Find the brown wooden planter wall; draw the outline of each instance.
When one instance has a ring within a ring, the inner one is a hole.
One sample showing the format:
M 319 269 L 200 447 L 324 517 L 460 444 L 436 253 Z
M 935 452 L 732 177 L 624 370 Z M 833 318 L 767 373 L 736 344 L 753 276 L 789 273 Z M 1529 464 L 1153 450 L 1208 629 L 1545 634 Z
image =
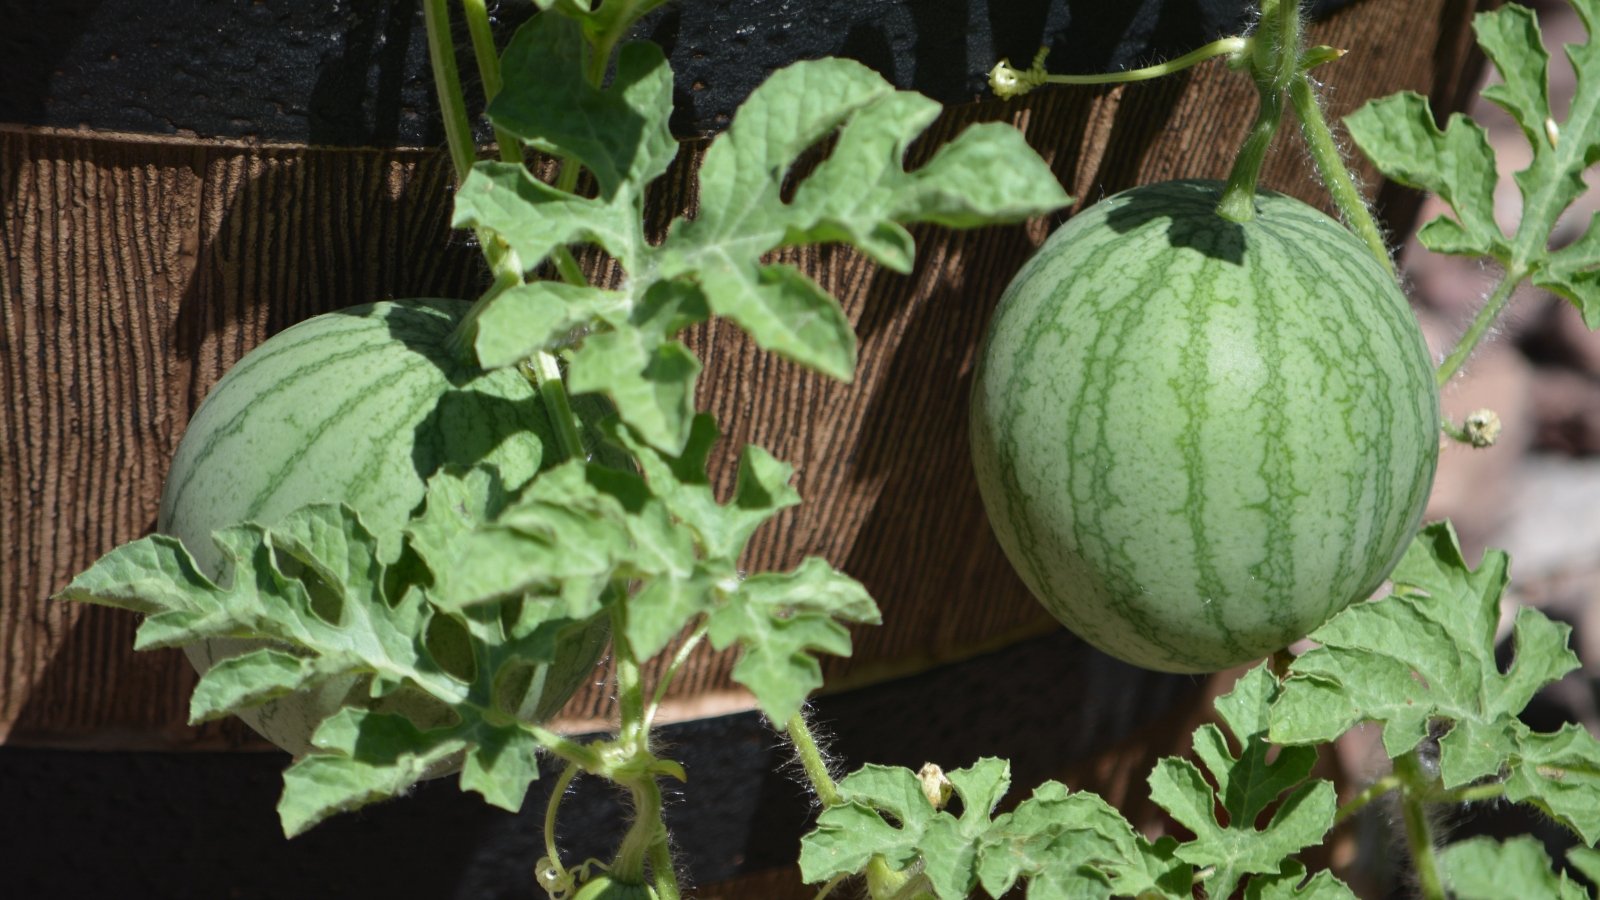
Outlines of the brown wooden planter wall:
M 472 297 L 480 276 L 476 251 L 448 227 L 448 161 L 435 149 L 325 149 L 0 126 L 0 633 L 0 739 L 16 745 L 175 748 L 255 745 L 254 738 L 236 724 L 189 728 L 184 716 L 193 676 L 177 652 L 132 653 L 133 615 L 48 602 L 46 597 L 104 552 L 151 529 L 165 469 L 190 414 L 224 369 L 268 335 L 315 313 L 371 299 L 422 295 Z M 818 553 L 865 582 L 883 607 L 885 626 L 856 632 L 857 656 L 826 665 L 834 685 L 861 684 L 949 661 L 1055 627 L 1025 593 L 988 533 L 966 459 L 965 398 L 976 343 L 1001 287 L 1057 220 L 967 233 L 920 229 L 917 269 L 908 278 L 877 271 L 849 250 L 823 249 L 793 258 L 842 300 L 862 339 L 856 383 L 837 385 L 756 350 L 726 326 L 701 328 L 691 342 L 706 363 L 703 397 L 735 444 L 757 442 L 794 464 L 806 504 L 760 534 L 749 568 L 785 568 Z M 1249 82 L 1217 63 L 1135 88 L 1045 90 L 1011 103 L 990 100 L 949 107 L 926 139 L 935 145 L 974 121 L 1002 119 L 1020 127 L 1081 204 L 1132 184 L 1175 177 L 1222 176 L 1255 108 Z M 1407 88 L 1433 96 L 1436 109 L 1455 109 L 1469 82 L 1471 0 L 1362 0 L 1314 26 L 1311 39 L 1347 49 L 1349 56 L 1320 70 L 1334 116 L 1373 96 Z M 673 715 L 684 717 L 744 707 L 724 654 L 700 653 L 673 689 Z M 1298 145 L 1280 140 L 1263 183 L 1327 206 Z M 663 218 L 693 205 L 693 169 L 706 143 L 688 140 L 653 202 Z M 607 716 L 610 694 L 599 682 L 568 705 L 563 723 L 582 728 Z M 1386 191 L 1379 208 L 1396 228 L 1407 225 L 1412 199 Z M 1070 716 L 1073 687 L 1065 684 L 1061 703 Z

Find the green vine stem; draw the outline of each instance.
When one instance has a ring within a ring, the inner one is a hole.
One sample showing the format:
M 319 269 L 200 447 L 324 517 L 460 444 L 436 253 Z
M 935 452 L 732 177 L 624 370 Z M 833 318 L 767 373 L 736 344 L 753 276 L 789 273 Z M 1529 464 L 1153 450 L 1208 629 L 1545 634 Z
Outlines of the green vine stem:
M 1401 756 L 1394 761 L 1395 773 L 1401 788 L 1401 803 L 1407 843 L 1418 881 L 1418 888 L 1424 900 L 1445 900 L 1442 877 L 1439 869 L 1432 830 L 1424 803 L 1430 792 L 1431 780 L 1423 771 L 1415 750 Z
M 1528 274 L 1524 269 L 1507 270 L 1502 279 L 1451 352 L 1441 363 L 1435 373 L 1436 384 L 1442 389 L 1457 374 L 1480 342 L 1488 333 L 1512 298 L 1516 287 Z
M 498 56 L 486 7 L 483 0 L 462 0 L 463 13 L 467 21 L 475 57 L 484 89 L 486 106 L 493 101 L 503 83 Z M 554 262 L 563 281 L 573 285 L 584 286 L 589 283 L 568 247 L 562 246 L 553 251 Z M 520 139 L 496 126 L 494 130 L 499 156 L 503 162 L 520 164 L 524 162 Z M 591 83 L 599 83 L 591 65 L 584 70 Z M 570 167 L 563 161 L 563 173 Z M 573 169 L 574 181 L 577 172 Z
M 823 900 L 831 894 L 833 890 L 845 881 L 850 876 L 846 875 L 837 875 L 826 883 L 815 896 L 812 900 Z
M 450 154 L 459 186 L 478 160 L 451 37 L 448 0 L 426 0 L 424 10 L 429 52 Z M 586 453 L 575 414 L 571 408 L 557 359 L 549 353 L 539 353 L 522 368 L 535 384 L 556 426 L 559 461 L 585 457 Z M 475 359 L 472 347 L 478 316 L 487 301 L 503 290 L 522 282 L 521 263 L 497 237 L 479 232 L 478 238 L 494 280 L 492 287 L 465 315 L 448 341 L 453 351 L 463 359 Z M 498 60 L 483 0 L 463 0 L 474 52 L 487 97 L 491 101 L 501 84 Z M 503 161 L 521 162 L 519 141 L 497 128 L 496 135 Z M 556 255 L 565 277 L 574 283 L 587 283 L 565 247 Z
M 1335 828 L 1358 814 L 1374 801 L 1400 787 L 1400 779 L 1391 773 L 1368 786 L 1338 809 L 1334 823 Z
M 1242 223 L 1252 220 L 1255 214 L 1255 197 L 1261 167 L 1282 119 L 1287 90 L 1300 73 L 1301 22 L 1298 0 L 1261 0 L 1261 22 L 1250 49 L 1250 69 L 1258 90 L 1259 108 L 1257 116 L 1242 144 L 1218 207 L 1218 214 L 1230 221 Z
M 502 82 L 497 51 L 495 45 L 489 16 L 484 0 L 461 0 L 463 14 L 467 24 L 482 85 L 486 105 L 494 100 L 500 89 Z M 513 135 L 496 126 L 494 130 L 498 152 L 502 161 L 516 163 L 522 162 L 521 142 Z
M 621 726 L 617 741 L 631 753 L 646 750 L 647 733 L 645 727 L 643 689 L 640 668 L 627 637 L 626 603 L 617 602 L 610 605 L 613 654 L 615 665 L 617 697 Z
M 704 639 L 709 629 L 709 619 L 703 619 L 684 640 L 675 653 L 667 668 L 658 679 L 653 696 L 644 713 L 644 728 L 649 729 L 653 723 L 668 688 L 693 651 Z
M 817 742 L 802 714 L 796 714 L 786 723 L 785 730 L 791 742 L 795 746 L 798 758 L 806 775 L 817 795 L 819 802 L 824 808 L 838 805 L 841 801 L 837 785 L 828 770 L 826 762 Z
M 1347 226 L 1359 236 L 1392 278 L 1398 278 L 1394 262 L 1383 236 L 1349 170 L 1330 129 L 1310 78 L 1302 65 L 1289 86 L 1290 103 L 1301 125 L 1302 134 L 1316 168 Z
M 1008 59 L 1001 59 L 989 72 L 989 83 L 992 91 L 999 97 L 1007 99 L 1023 95 L 1045 84 L 1076 85 L 1098 85 L 1136 82 L 1154 79 L 1181 71 L 1220 56 L 1228 57 L 1230 61 L 1238 58 L 1250 47 L 1250 38 L 1229 37 L 1220 39 L 1169 61 L 1142 68 L 1120 72 L 1078 75 L 1053 75 L 1046 72 L 1043 65 L 1049 48 L 1041 48 L 1028 69 L 1020 70 L 1011 66 Z
M 671 855 L 667 829 L 663 826 L 657 829 L 656 839 L 650 844 L 648 856 L 658 900 L 680 900 L 681 890 L 676 877 L 676 870 Z
M 652 776 L 629 780 L 626 786 L 630 793 L 634 817 L 609 870 L 618 881 L 631 885 L 646 883 L 646 863 L 651 857 L 651 850 L 665 830 L 662 821 L 662 796 Z M 656 872 L 658 879 L 664 873 Z
M 424 17 L 430 60 L 448 146 L 458 185 L 464 180 L 476 159 L 470 120 L 465 109 L 464 94 L 450 34 L 448 0 L 424 0 Z

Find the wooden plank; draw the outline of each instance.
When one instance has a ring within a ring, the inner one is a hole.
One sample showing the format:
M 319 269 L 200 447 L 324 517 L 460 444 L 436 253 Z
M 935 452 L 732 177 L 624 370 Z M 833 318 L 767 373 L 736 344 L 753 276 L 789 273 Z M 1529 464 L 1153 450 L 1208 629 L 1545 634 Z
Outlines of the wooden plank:
M 374 299 L 421 295 L 471 297 L 481 278 L 475 249 L 447 228 L 449 171 L 440 152 L 264 147 L 0 129 L 0 444 L 0 739 L 23 744 L 147 747 L 249 746 L 254 740 L 234 724 L 193 729 L 182 723 L 192 676 L 178 653 L 132 654 L 134 616 L 49 603 L 45 598 L 106 550 L 151 529 L 165 468 L 190 413 L 227 366 L 270 333 L 323 310 Z M 839 296 L 862 338 L 861 364 L 854 385 L 835 384 L 759 351 L 724 324 L 697 328 L 690 341 L 706 363 L 701 400 L 721 421 L 731 447 L 754 441 L 798 466 L 797 487 L 808 502 L 761 533 L 747 561 L 749 569 L 788 568 L 807 555 L 820 554 L 866 583 L 883 607 L 886 626 L 857 631 L 857 656 L 825 666 L 836 686 L 893 677 L 1054 626 L 1025 593 L 989 535 L 967 463 L 964 401 L 982 325 L 1009 276 L 1056 222 L 1041 222 L 966 233 L 918 228 L 919 260 L 910 277 L 877 271 L 847 249 L 822 248 L 787 257 Z M 1216 63 L 1140 87 L 1046 90 L 1014 102 L 988 101 L 949 108 L 918 148 L 933 147 L 975 121 L 1011 120 L 1045 156 L 1068 189 L 1084 203 L 1132 184 L 1167 178 L 1223 175 L 1254 112 L 1253 88 Z M 1312 40 L 1349 49 L 1350 56 L 1321 70 L 1335 117 L 1371 96 L 1407 88 L 1431 94 L 1449 109 L 1474 76 L 1466 67 L 1472 0 L 1364 0 L 1312 28 Z M 746 701 L 729 679 L 730 656 L 701 652 L 673 688 L 671 715 L 689 716 L 741 707 Z M 651 196 L 657 225 L 693 205 L 693 167 L 705 145 L 686 142 L 678 163 Z M 1281 140 L 1262 183 L 1326 205 L 1297 144 Z M 608 716 L 610 691 L 599 677 L 567 707 L 565 725 L 584 728 Z M 1404 214 L 1404 196 L 1384 194 Z

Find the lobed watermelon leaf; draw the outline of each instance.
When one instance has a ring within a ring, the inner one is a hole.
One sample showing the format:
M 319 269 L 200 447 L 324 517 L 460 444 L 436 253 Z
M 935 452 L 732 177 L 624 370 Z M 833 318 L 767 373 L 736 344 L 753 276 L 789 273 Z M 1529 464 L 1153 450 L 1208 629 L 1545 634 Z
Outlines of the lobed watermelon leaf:
M 293 837 L 333 814 L 398 794 L 454 758 L 461 757 L 460 787 L 478 792 L 491 804 L 515 811 L 537 773 L 535 722 L 552 712 L 538 705 L 542 692 L 518 693 L 526 669 L 555 661 L 560 645 L 590 639 L 585 623 L 606 601 L 600 591 L 580 602 L 523 593 L 495 605 L 462 611 L 439 603 L 435 588 L 444 574 L 456 569 L 472 528 L 507 505 L 513 491 L 493 469 L 445 470 L 430 480 L 426 508 L 410 522 L 399 558 L 383 559 L 376 539 L 349 506 L 322 504 L 302 508 L 271 528 L 248 524 L 216 533 L 225 563 L 217 583 L 202 575 L 179 540 L 158 534 L 116 548 L 71 582 L 59 597 L 144 612 L 135 646 L 141 649 L 181 645 L 216 637 L 264 638 L 274 643 L 218 662 L 201 677 L 191 700 L 191 721 L 205 721 L 353 675 L 364 677 L 374 708 L 346 705 L 322 721 L 311 739 L 315 751 L 288 769 L 279 814 L 286 834 Z M 426 695 L 440 714 L 425 722 L 380 708 L 381 702 L 408 693 Z M 440 619 L 454 621 L 453 642 L 442 658 L 438 648 Z
M 1515 3 L 1475 16 L 1473 23 L 1479 43 L 1502 77 L 1482 94 L 1516 119 L 1533 152 L 1529 166 L 1514 175 L 1522 197 L 1521 221 L 1510 238 L 1496 224 L 1492 197 L 1497 176 L 1495 160 L 1482 128 L 1462 114 L 1452 115 L 1446 128 L 1440 131 L 1426 99 L 1414 93 L 1402 93 L 1368 103 L 1344 120 L 1354 140 L 1388 178 L 1439 194 L 1453 209 L 1456 219 L 1441 217 L 1426 224 L 1417 235 L 1426 247 L 1441 253 L 1492 256 L 1518 281 L 1525 277 L 1574 303 L 1591 329 L 1600 328 L 1600 223 L 1591 221 L 1584 236 L 1561 249 L 1547 245 L 1557 220 L 1585 189 L 1583 171 L 1600 159 L 1600 48 L 1592 38 L 1600 13 L 1600 0 L 1571 0 L 1591 39 L 1565 48 L 1577 76 L 1576 89 L 1565 122 L 1557 122 L 1550 107 L 1547 77 L 1548 59 L 1534 11 Z
M 879 612 L 862 585 L 815 557 L 788 573 L 763 573 L 743 579 L 737 564 L 756 528 L 800 499 L 788 482 L 792 469 L 757 447 L 745 447 L 732 497 L 721 503 L 713 493 L 705 461 L 719 434 L 710 415 L 699 415 L 691 423 L 691 438 L 680 455 L 665 455 L 618 425 L 611 437 L 637 455 L 641 475 L 574 460 L 545 472 L 493 519 L 473 530 L 458 532 L 451 553 L 464 563 L 444 566 L 436 601 L 445 609 L 464 610 L 523 594 L 559 599 L 569 617 L 582 618 L 600 609 L 602 590 L 619 581 L 639 580 L 643 585 L 628 601 L 625 634 L 631 655 L 641 659 L 655 655 L 695 617 L 705 616 L 709 640 L 715 648 L 742 647 L 732 678 L 753 691 L 762 709 L 774 722 L 786 722 L 823 680 L 815 652 L 849 655 L 852 643 L 844 623 L 877 623 Z
M 822 242 L 848 242 L 891 270 L 909 272 L 915 246 L 904 225 L 925 221 L 957 228 L 1016 221 L 1056 209 L 1071 201 L 1015 129 L 999 124 L 976 125 L 939 150 L 928 163 L 908 173 L 902 163 L 913 140 L 939 113 L 938 103 L 900 90 L 857 62 L 835 59 L 802 62 L 776 73 L 750 96 L 701 162 L 699 215 L 675 220 L 658 246 L 646 239 L 643 216 L 644 190 L 669 167 L 677 148 L 667 128 L 672 96 L 671 72 L 659 48 L 642 41 L 622 47 L 611 83 L 595 88 L 582 75 L 587 43 L 579 21 L 539 14 L 520 29 L 503 55 L 506 86 L 487 110 L 494 124 L 534 148 L 582 166 L 596 182 L 593 197 L 543 183 L 518 164 L 480 162 L 457 195 L 454 224 L 496 233 L 531 274 L 561 246 L 592 243 L 615 259 L 625 275 L 609 293 L 526 285 L 497 294 L 481 311 L 475 347 L 484 366 L 507 366 L 537 351 L 567 347 L 571 389 L 608 393 L 624 421 L 650 445 L 675 455 L 690 441 L 693 390 L 700 364 L 673 335 L 714 315 L 734 321 L 763 348 L 838 379 L 850 380 L 856 362 L 854 329 L 836 300 L 795 268 L 763 259 L 773 250 Z M 837 134 L 829 154 L 785 196 L 786 183 L 806 150 Z
M 1280 689 L 1276 679 L 1262 663 L 1240 678 L 1231 692 L 1216 701 L 1216 710 L 1241 747 L 1236 757 L 1221 729 L 1209 723 L 1194 732 L 1193 749 L 1215 782 L 1214 790 L 1198 768 L 1188 760 L 1168 757 L 1160 761 L 1149 779 L 1153 799 L 1196 836 L 1177 847 L 1174 855 L 1195 866 L 1213 868 L 1206 884 L 1208 896 L 1229 897 L 1247 875 L 1278 876 L 1287 857 L 1319 842 L 1334 823 L 1336 800 L 1332 784 L 1322 779 L 1308 780 L 1317 758 L 1315 747 L 1281 747 L 1274 759 L 1267 739 L 1268 712 Z M 1259 817 L 1273 804 L 1277 804 L 1265 828 L 1256 828 Z M 1219 821 L 1216 811 L 1220 805 L 1227 822 Z
M 1278 875 L 1258 875 L 1252 878 L 1246 888 L 1244 895 L 1245 900 L 1358 900 L 1353 891 L 1329 871 L 1321 871 L 1307 879 L 1305 866 L 1297 860 L 1286 860 Z
M 1508 897 L 1537 897 L 1555 900 L 1590 900 L 1589 888 L 1564 873 L 1554 870 L 1542 844 L 1535 837 L 1523 835 L 1501 843 L 1483 835 L 1451 844 L 1441 853 L 1441 864 L 1448 887 L 1459 900 L 1501 900 Z M 1580 853 L 1594 854 L 1591 850 L 1580 849 Z
M 1192 896 L 1193 869 L 1172 854 L 1178 842 L 1170 837 L 1151 845 L 1112 807 L 1093 793 L 1072 793 L 1059 782 L 1046 782 L 1012 811 L 996 817 L 993 813 L 1010 784 L 1009 762 L 983 757 L 972 766 L 947 773 L 948 782 L 962 804 L 958 815 L 934 803 L 918 774 L 904 768 L 868 765 L 839 781 L 840 803 L 822 810 L 815 829 L 802 839 L 800 861 L 803 879 L 812 883 L 864 870 L 875 856 L 896 870 L 920 872 L 935 896 L 947 900 L 966 897 L 979 885 L 991 898 L 1006 895 L 1019 880 L 1028 880 L 1027 896 L 1036 900 L 1122 896 L 1185 898 Z
M 1575 724 L 1552 733 L 1535 733 L 1517 717 L 1537 691 L 1580 665 L 1566 643 L 1571 629 L 1528 607 L 1517 611 L 1512 630 L 1517 655 L 1506 673 L 1497 666 L 1494 643 L 1507 576 L 1507 559 L 1501 551 L 1488 550 L 1477 570 L 1467 567 L 1452 526 L 1441 522 L 1420 533 L 1393 574 L 1394 589 L 1391 597 L 1350 606 L 1309 637 L 1321 645 L 1296 658 L 1272 711 L 1271 740 L 1289 745 L 1331 741 L 1361 721 L 1383 722 L 1382 742 L 1391 759 L 1413 750 L 1433 733 L 1439 733 L 1439 775 L 1446 790 L 1486 779 L 1503 781 L 1508 800 L 1533 803 L 1593 842 L 1600 837 L 1600 741 Z

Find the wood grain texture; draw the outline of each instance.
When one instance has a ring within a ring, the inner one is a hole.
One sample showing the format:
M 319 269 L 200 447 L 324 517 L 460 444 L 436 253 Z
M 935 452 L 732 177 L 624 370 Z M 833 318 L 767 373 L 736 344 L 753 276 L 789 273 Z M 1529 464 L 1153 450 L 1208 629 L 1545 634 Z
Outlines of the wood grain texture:
M 0 129 L 0 535 L 0 739 L 29 744 L 175 748 L 255 745 L 236 724 L 191 728 L 183 723 L 192 675 L 177 652 L 132 654 L 133 615 L 50 603 L 46 597 L 107 550 L 152 528 L 165 469 L 190 413 L 227 367 L 268 335 L 318 312 L 386 297 L 475 295 L 482 275 L 474 247 L 448 228 L 448 164 L 440 152 L 254 147 Z M 697 328 L 689 341 L 705 363 L 701 400 L 728 434 L 725 449 L 756 442 L 797 467 L 796 485 L 807 502 L 761 532 L 746 562 L 749 569 L 789 568 L 806 555 L 821 555 L 863 581 L 882 605 L 886 625 L 856 632 L 857 656 L 825 664 L 834 684 L 859 684 L 949 660 L 1055 626 L 1026 594 L 989 534 L 966 458 L 965 400 L 979 336 L 1002 287 L 1058 218 L 964 233 L 917 228 L 918 261 L 909 277 L 879 271 L 849 249 L 821 248 L 787 256 L 839 298 L 861 337 L 861 361 L 853 385 L 839 385 L 763 353 L 721 322 Z M 1249 81 L 1214 63 L 1158 82 L 1122 88 L 1044 90 L 1014 102 L 987 101 L 948 109 L 913 153 L 923 155 L 975 121 L 1008 120 L 1021 128 L 1081 204 L 1142 181 L 1224 175 L 1256 105 Z M 1319 71 L 1335 117 L 1376 95 L 1407 88 L 1433 95 L 1437 108 L 1455 108 L 1469 83 L 1471 0 L 1363 0 L 1312 29 L 1311 40 L 1349 49 L 1348 57 Z M 746 701 L 728 678 L 731 656 L 702 652 L 674 685 L 672 714 L 683 716 L 738 707 Z M 705 145 L 691 142 L 650 197 L 656 226 L 693 207 L 694 169 Z M 1269 160 L 1262 183 L 1326 206 L 1296 139 L 1286 134 Z M 587 726 L 609 714 L 609 691 L 599 675 L 565 711 L 567 725 Z M 1406 227 L 1411 199 L 1388 191 L 1380 197 L 1394 227 Z M 733 474 L 723 453 L 723 488 Z

